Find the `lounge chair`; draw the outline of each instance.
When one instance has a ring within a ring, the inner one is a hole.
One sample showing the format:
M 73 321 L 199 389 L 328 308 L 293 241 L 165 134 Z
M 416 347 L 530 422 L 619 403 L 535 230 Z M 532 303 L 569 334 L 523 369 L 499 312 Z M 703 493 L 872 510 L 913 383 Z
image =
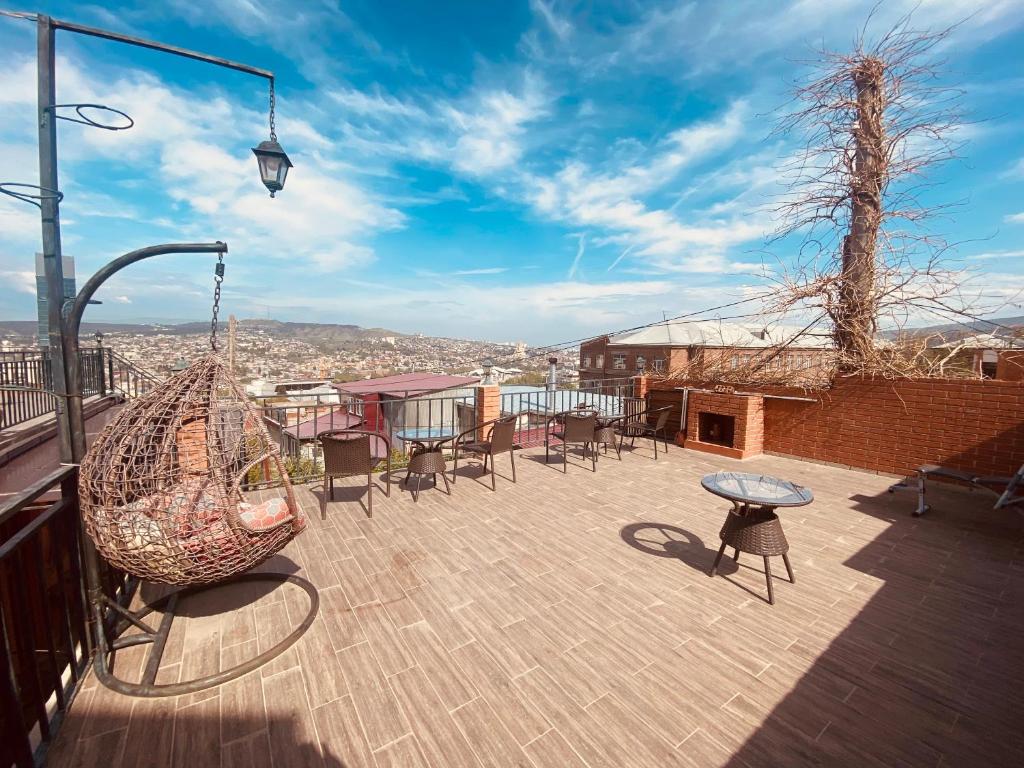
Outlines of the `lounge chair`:
M 965 484 L 972 489 L 978 488 L 998 497 L 992 509 L 996 510 L 1018 504 L 1024 504 L 1024 463 L 1013 476 L 980 476 L 973 473 L 937 465 L 924 465 L 918 468 L 918 505 L 912 514 L 919 517 L 931 508 L 926 502 L 926 480 L 930 478 L 941 478 L 958 481 Z M 890 486 L 889 492 L 910 487 L 909 479 Z

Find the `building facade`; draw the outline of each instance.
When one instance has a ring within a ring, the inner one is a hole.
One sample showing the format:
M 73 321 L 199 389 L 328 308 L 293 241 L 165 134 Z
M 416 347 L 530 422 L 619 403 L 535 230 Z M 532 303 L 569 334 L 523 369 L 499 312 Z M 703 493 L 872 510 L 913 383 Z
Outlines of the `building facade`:
M 655 376 L 674 376 L 693 368 L 744 369 L 764 358 L 768 369 L 788 372 L 811 379 L 826 361 L 830 350 L 815 339 L 794 337 L 795 331 L 777 328 L 770 331 L 723 323 L 702 322 L 698 323 L 667 323 L 617 335 L 598 337 L 583 343 L 580 348 L 580 387 L 597 382 L 642 375 Z M 780 344 L 786 344 L 785 350 L 778 351 Z

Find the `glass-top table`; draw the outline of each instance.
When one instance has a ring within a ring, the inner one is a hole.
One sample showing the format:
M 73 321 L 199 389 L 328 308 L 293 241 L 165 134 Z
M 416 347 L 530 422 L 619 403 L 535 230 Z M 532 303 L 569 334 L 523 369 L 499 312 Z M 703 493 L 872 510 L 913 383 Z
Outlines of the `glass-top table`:
M 772 509 L 780 507 L 794 507 L 809 504 L 814 498 L 810 489 L 782 479 L 758 474 L 720 471 L 703 477 L 701 483 L 705 490 L 739 504 Z
M 702 487 L 713 494 L 731 501 L 733 505 L 720 532 L 721 545 L 710 571 L 712 577 L 716 574 L 727 545 L 734 549 L 734 561 L 738 562 L 740 553 L 746 552 L 763 558 L 769 604 L 774 604 L 774 593 L 769 556 L 781 556 L 791 583 L 796 584 L 788 553 L 789 545 L 775 510 L 780 507 L 796 507 L 809 504 L 814 498 L 810 489 L 789 481 L 765 475 L 750 473 L 720 471 L 704 476 L 701 481 Z
M 406 442 L 411 442 L 426 445 L 436 444 L 455 437 L 454 432 L 450 428 L 442 427 L 415 427 L 403 430 L 396 433 L 396 437 Z

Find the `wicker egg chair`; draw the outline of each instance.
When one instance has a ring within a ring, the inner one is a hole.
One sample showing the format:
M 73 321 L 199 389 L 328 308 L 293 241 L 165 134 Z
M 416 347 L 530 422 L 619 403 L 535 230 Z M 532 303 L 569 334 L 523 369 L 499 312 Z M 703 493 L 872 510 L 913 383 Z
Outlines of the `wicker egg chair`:
M 258 565 L 283 547 L 306 526 L 276 445 L 272 442 L 261 416 L 215 354 L 209 354 L 146 394 L 128 403 L 94 442 L 80 467 L 80 503 L 85 529 L 101 555 L 116 567 L 147 581 L 186 586 L 217 583 Z M 254 505 L 246 504 L 240 489 L 251 470 L 261 471 L 265 462 L 270 462 L 283 486 L 285 497 Z

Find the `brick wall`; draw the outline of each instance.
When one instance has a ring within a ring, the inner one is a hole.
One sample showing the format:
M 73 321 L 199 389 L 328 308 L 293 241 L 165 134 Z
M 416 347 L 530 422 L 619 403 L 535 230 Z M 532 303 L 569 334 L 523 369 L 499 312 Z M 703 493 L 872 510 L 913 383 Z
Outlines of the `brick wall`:
M 982 474 L 1011 475 L 1024 461 L 1024 383 L 995 380 L 894 380 L 839 380 L 831 389 L 808 393 L 780 388 L 749 387 L 768 394 L 813 397 L 815 402 L 764 398 L 764 451 L 894 474 L 910 474 L 919 464 L 936 463 Z M 651 381 L 652 401 L 681 400 L 681 393 L 669 391 L 683 382 Z

